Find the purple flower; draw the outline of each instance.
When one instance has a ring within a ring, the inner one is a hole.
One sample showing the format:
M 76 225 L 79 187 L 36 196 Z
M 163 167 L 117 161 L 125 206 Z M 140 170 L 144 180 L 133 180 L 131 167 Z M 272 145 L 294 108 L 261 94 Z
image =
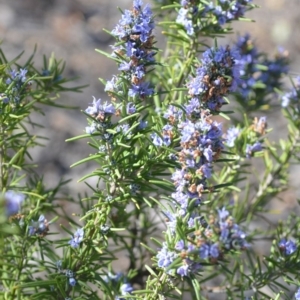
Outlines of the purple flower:
M 218 5 L 214 7 L 214 3 L 212 1 L 205 3 L 201 3 L 204 7 L 199 14 L 198 11 L 198 7 L 194 1 L 182 0 L 181 2 L 182 8 L 179 10 L 178 15 L 176 22 L 184 26 L 187 34 L 191 35 L 195 32 L 193 26 L 202 28 L 203 27 L 198 25 L 198 18 L 203 18 L 204 20 L 213 19 L 212 14 L 217 19 L 218 25 L 218 30 L 222 30 L 222 26 L 226 23 L 230 22 L 241 17 L 245 14 L 248 4 L 253 0 L 244 0 L 230 1 L 222 0 L 218 1 Z M 212 25 L 216 26 L 215 24 Z
M 149 4 L 142 8 L 142 0 L 134 0 L 132 10 L 125 10 L 120 21 L 112 32 L 112 33 L 117 39 L 117 46 L 113 47 L 114 51 L 113 55 L 123 59 L 119 64 L 119 68 L 122 72 L 122 78 L 130 79 L 131 87 L 128 92 L 129 97 L 134 97 L 138 96 L 142 99 L 153 94 L 153 89 L 149 87 L 149 83 L 144 81 L 147 66 L 154 64 L 154 57 L 156 52 L 152 50 L 154 41 L 152 31 L 154 28 L 153 16 Z M 106 88 L 107 91 L 115 91 L 115 86 L 114 82 L 109 84 Z
M 170 105 L 167 109 L 164 114 L 164 118 L 168 119 L 171 124 L 175 123 L 174 122 L 179 120 L 182 116 L 182 111 L 180 110 L 175 106 Z
M 297 76 L 295 87 L 289 92 L 283 95 L 281 99 L 282 101 L 281 105 L 282 105 L 283 108 L 285 108 L 289 106 L 296 106 L 296 107 L 299 112 L 300 106 L 300 75 L 298 78 Z
M 154 92 L 153 88 L 149 88 L 149 83 L 147 82 L 142 82 L 138 85 L 132 84 L 131 89 L 129 89 L 128 95 L 131 97 L 136 97 L 134 96 L 138 95 L 143 98 L 147 96 L 149 96 L 153 94 Z
M 119 67 L 118 70 L 125 71 L 129 71 L 131 68 L 131 62 L 122 62 Z
M 38 221 L 31 221 L 31 225 L 28 228 L 28 233 L 30 236 L 35 235 L 37 235 L 41 237 L 45 236 L 49 230 L 49 224 L 47 220 L 44 216 L 45 215 L 40 215 Z
M 177 274 L 178 274 L 183 277 L 184 276 L 188 276 L 189 272 L 189 266 L 186 264 L 185 264 L 181 266 L 177 269 Z
M 104 91 L 109 92 L 114 92 L 116 88 L 117 81 L 117 77 L 116 76 L 112 76 L 114 77 L 109 81 L 107 81 Z
M 151 135 L 152 141 L 155 146 L 160 147 L 164 144 L 163 141 L 163 139 L 156 133 L 152 133 Z
M 209 249 L 210 249 L 209 245 L 205 244 L 201 245 L 201 246 L 199 250 L 199 254 L 201 259 L 207 259 L 209 256 Z
M 107 283 L 112 282 L 116 283 L 123 277 L 123 273 L 119 272 L 115 274 L 114 274 L 110 272 L 108 272 L 108 274 L 103 277 L 103 280 Z
M 218 112 L 223 104 L 227 102 L 222 98 L 230 91 L 235 91 L 240 80 L 240 69 L 241 67 L 239 63 L 240 56 L 238 50 L 220 47 L 218 48 L 212 48 L 205 51 L 202 56 L 201 65 L 196 71 L 196 77 L 192 78 L 187 84 L 189 90 L 188 92 L 192 99 L 185 107 L 188 114 L 199 114 L 199 109 L 208 109 L 212 112 Z
M 258 80 L 264 83 L 266 87 L 267 91 L 271 92 L 275 88 L 279 88 L 281 87 L 281 83 L 280 81 L 282 74 L 288 74 L 289 70 L 289 68 L 288 63 L 289 65 L 288 54 L 282 49 L 278 49 L 278 51 L 276 55 L 274 60 L 266 59 L 261 63 L 266 67 L 267 67 L 267 70 L 262 70 L 260 75 L 258 78 Z
M 189 197 L 185 194 L 181 192 L 175 192 L 177 193 L 172 193 L 172 197 L 176 202 L 177 203 L 178 203 L 183 210 L 187 210 L 186 209 L 188 205 L 188 203 Z
M 83 241 L 84 237 L 84 230 L 82 227 L 81 229 L 77 229 L 75 233 L 74 234 L 73 238 L 69 241 L 70 246 L 74 248 L 78 248 L 81 242 Z
M 172 213 L 168 211 L 163 211 L 163 213 L 166 217 L 167 218 L 166 222 L 168 226 L 168 228 L 172 231 L 170 232 L 174 232 L 176 228 L 177 221 L 176 219 L 176 215 L 175 215 Z
M 175 246 L 175 249 L 179 251 L 182 251 L 184 248 L 184 242 L 185 241 L 181 240 L 177 242 Z
M 163 268 L 167 268 L 175 259 L 178 255 L 177 253 L 168 250 L 167 245 L 165 242 L 163 245 L 163 248 L 158 252 L 156 256 L 158 260 L 157 265 L 158 263 L 158 267 Z
M 6 94 L 2 93 L 1 95 L 0 93 L 0 100 L 4 101 L 2 102 L 6 104 L 9 102 L 9 99 Z
M 25 195 L 22 194 L 14 191 L 13 190 L 9 190 L 5 192 L 4 196 L 5 204 L 6 214 L 8 217 L 16 214 L 19 212 L 21 205 L 25 198 Z
M 129 283 L 125 283 L 121 285 L 120 290 L 122 295 L 127 295 L 127 294 L 132 292 L 133 290 L 133 288 L 131 284 Z
M 274 89 L 274 87 L 279 88 L 282 86 L 280 81 L 282 74 L 287 74 L 289 70 L 288 65 L 288 56 L 285 50 L 279 49 L 278 53 L 276 54 L 275 59 L 270 59 L 258 52 L 258 51 L 252 40 L 250 35 L 246 34 L 238 39 L 236 43 L 237 48 L 240 54 L 240 58 L 239 62 L 241 66 L 240 75 L 241 75 L 241 79 L 239 83 L 238 90 L 247 100 L 251 91 L 257 92 L 256 83 L 264 84 L 265 92 L 272 92 Z M 258 65 L 263 65 L 264 69 L 256 67 Z
M 73 278 L 69 278 L 69 282 L 70 286 L 74 287 L 76 284 L 76 280 Z
M 182 25 L 184 26 L 186 30 L 188 35 L 193 35 L 194 33 L 193 23 L 190 16 L 189 15 L 189 10 L 184 8 L 181 8 L 178 13 L 178 15 L 176 21 L 177 23 Z
M 217 243 L 214 243 L 214 244 L 210 246 L 210 256 L 213 258 L 218 258 L 219 256 L 220 251 L 219 253 L 219 247 Z
M 228 129 L 226 135 L 226 145 L 231 148 L 232 147 L 234 147 L 234 144 L 236 139 L 240 133 L 240 129 L 236 127 L 232 127 Z
M 188 120 L 184 122 L 182 122 L 179 126 L 181 129 L 182 127 L 181 134 L 181 142 L 187 142 L 191 139 L 193 134 L 194 134 L 195 130 L 195 124 Z
M 227 219 L 228 215 L 229 217 L 229 213 L 225 208 L 224 206 L 221 210 L 219 209 L 218 208 L 219 219 L 223 221 L 223 220 Z
M 298 288 L 297 292 L 295 294 L 295 298 L 296 300 L 300 300 L 300 288 Z
M 20 69 L 19 71 L 13 70 L 10 72 L 11 80 L 10 78 L 6 80 L 6 84 L 10 84 L 12 81 L 11 79 L 18 81 L 17 86 L 17 88 L 20 88 L 23 82 L 24 83 L 26 80 L 26 75 L 28 71 L 25 69 Z
M 246 157 L 249 158 L 254 155 L 252 154 L 259 151 L 262 151 L 263 150 L 262 145 L 260 142 L 257 142 L 252 145 L 247 144 L 246 147 Z
M 138 126 L 139 131 L 140 130 L 144 130 L 147 126 L 148 122 L 149 121 L 141 120 Z
M 96 123 L 92 122 L 94 123 L 90 124 L 92 125 L 85 128 L 86 133 L 91 134 L 93 134 L 96 130 L 97 128 Z
M 283 240 L 282 238 L 278 244 L 278 245 L 281 251 L 286 255 L 290 255 L 296 251 L 297 249 L 297 244 L 290 240 L 286 240 L 284 237 Z
M 98 120 L 103 121 L 104 119 L 107 115 L 111 115 L 115 113 L 115 106 L 114 108 L 113 104 L 109 104 L 106 102 L 102 104 L 101 101 L 101 99 L 96 100 L 96 99 L 93 95 L 93 101 L 92 106 L 90 106 L 84 111 L 88 114 L 92 116 L 97 118 Z

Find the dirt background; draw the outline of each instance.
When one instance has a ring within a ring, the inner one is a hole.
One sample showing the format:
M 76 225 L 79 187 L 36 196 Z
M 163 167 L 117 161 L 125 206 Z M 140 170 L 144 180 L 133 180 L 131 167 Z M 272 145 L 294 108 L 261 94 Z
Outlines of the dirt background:
M 71 143 L 65 143 L 66 139 L 83 133 L 86 125 L 86 117 L 79 111 L 85 109 L 92 100 L 92 96 L 104 98 L 103 86 L 97 78 L 111 79 L 112 75 L 117 73 L 114 63 L 96 52 L 95 48 L 110 51 L 109 46 L 115 42 L 110 37 L 102 28 L 113 29 L 120 16 L 117 5 L 124 9 L 130 7 L 131 0 L 116 1 L 112 0 L 0 0 L 0 37 L 3 41 L 2 48 L 8 59 L 12 59 L 25 49 L 25 53 L 20 62 L 24 61 L 32 53 L 34 46 L 38 46 L 35 62 L 36 66 L 41 68 L 43 54 L 50 56 L 53 51 L 58 59 L 65 60 L 67 64 L 65 76 L 78 76 L 77 85 L 90 84 L 82 93 L 68 93 L 62 94 L 61 103 L 78 106 L 78 110 L 69 111 L 45 107 L 46 117 L 42 119 L 45 129 L 38 133 L 46 135 L 49 139 L 44 148 L 34 150 L 34 158 L 40 165 L 39 170 L 43 173 L 48 184 L 52 185 L 56 183 L 61 176 L 74 179 L 69 186 L 70 193 L 75 194 L 79 191 L 85 191 L 85 185 L 76 183 L 77 179 L 88 172 L 93 166 L 83 165 L 70 170 L 71 164 L 86 156 L 90 150 L 85 141 L 79 141 Z M 294 76 L 300 73 L 300 29 L 300 0 L 257 0 L 253 2 L 261 7 L 248 13 L 246 17 L 253 18 L 257 22 L 238 22 L 233 25 L 241 35 L 248 31 L 256 40 L 257 46 L 262 50 L 271 54 L 275 51 L 276 47 L 281 46 L 288 50 L 293 61 L 290 74 Z M 269 127 L 277 129 L 278 126 L 283 126 L 276 116 L 276 123 L 269 119 Z M 227 42 L 234 41 L 235 35 L 227 36 Z M 156 32 L 159 33 L 160 29 L 156 27 Z
M 82 93 L 70 93 L 62 94 L 61 103 L 69 105 L 78 106 L 78 109 L 69 111 L 45 107 L 46 117 L 38 117 L 40 122 L 44 124 L 45 128 L 40 130 L 39 134 L 47 136 L 49 140 L 44 147 L 33 150 L 34 159 L 39 165 L 39 172 L 43 174 L 49 187 L 55 185 L 61 177 L 74 179 L 68 186 L 68 193 L 73 196 L 88 190 L 83 183 L 77 183 L 78 179 L 94 169 L 94 165 L 82 165 L 70 170 L 71 164 L 87 156 L 91 151 L 85 141 L 65 143 L 66 139 L 83 133 L 86 125 L 86 117 L 79 111 L 85 109 L 92 100 L 92 96 L 105 99 L 103 86 L 97 78 L 111 79 L 112 75 L 118 73 L 114 63 L 101 55 L 95 52 L 95 48 L 110 51 L 108 46 L 114 43 L 110 36 L 104 32 L 103 28 L 110 30 L 114 28 L 120 16 L 117 6 L 125 9 L 130 7 L 132 1 L 102 0 L 0 0 L 0 37 L 3 41 L 2 48 L 8 59 L 12 59 L 25 49 L 25 53 L 20 62 L 24 61 L 32 53 L 34 46 L 38 46 L 35 62 L 36 67 L 42 67 L 42 54 L 50 55 L 53 51 L 57 58 L 65 60 L 67 64 L 65 76 L 76 76 L 80 77 L 75 83 L 79 85 L 90 84 Z M 261 7 L 248 13 L 246 17 L 253 18 L 257 22 L 239 22 L 233 25 L 240 34 L 248 32 L 255 38 L 258 47 L 263 51 L 271 54 L 275 52 L 276 47 L 281 46 L 289 51 L 292 62 L 290 76 L 300 75 L 300 0 L 257 0 L 253 2 Z M 268 119 L 269 127 L 274 128 L 273 137 L 278 138 L 284 131 L 285 125 L 281 116 L 277 114 Z M 295 203 L 295 194 L 299 194 L 299 190 L 297 176 L 291 176 L 291 191 L 287 193 L 285 206 L 291 208 Z M 235 40 L 235 36 L 228 36 L 225 43 Z M 300 170 L 293 168 L 293 175 L 298 174 Z M 157 34 L 161 29 L 156 28 Z

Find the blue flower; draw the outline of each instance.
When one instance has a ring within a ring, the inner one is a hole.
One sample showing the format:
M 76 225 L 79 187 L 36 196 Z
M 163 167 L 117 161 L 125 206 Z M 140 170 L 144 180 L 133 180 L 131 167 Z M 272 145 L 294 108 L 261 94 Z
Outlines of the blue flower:
M 295 294 L 295 298 L 296 300 L 300 300 L 300 288 L 298 288 L 297 292 Z
M 40 215 L 38 221 L 31 221 L 31 225 L 28 228 L 28 233 L 30 236 L 35 235 L 37 235 L 41 237 L 45 236 L 49 230 L 49 224 L 47 220 L 44 216 L 45 215 Z
M 138 126 L 139 131 L 140 130 L 143 130 L 147 127 L 148 123 L 148 121 L 142 120 L 141 120 Z
M 103 277 L 103 280 L 107 283 L 112 282 L 117 283 L 123 276 L 124 275 L 120 272 L 119 272 L 115 274 L 114 274 L 110 272 L 108 272 L 108 274 Z
M 224 206 L 221 210 L 219 208 L 218 210 L 219 218 L 220 220 L 224 220 L 227 219 L 228 215 L 229 217 L 229 213 L 225 208 Z
M 217 6 L 214 6 L 213 1 L 201 3 L 204 8 L 198 14 L 198 7 L 194 1 L 183 0 L 179 3 L 181 3 L 182 8 L 180 8 L 176 22 L 184 26 L 187 34 L 192 35 L 194 34 L 194 25 L 196 29 L 197 28 L 202 29 L 202 26 L 199 26 L 198 18 L 209 19 L 213 19 L 212 14 L 216 18 L 219 26 L 218 30 L 221 30 L 221 27 L 226 23 L 244 16 L 249 4 L 252 0 L 244 0 L 230 1 L 222 0 L 217 2 L 219 2 Z M 202 24 L 203 20 L 200 24 Z
M 164 144 L 163 141 L 163 139 L 156 133 L 152 133 L 151 136 L 152 141 L 155 146 L 160 147 Z
M 184 248 L 184 242 L 185 241 L 181 240 L 177 242 L 175 246 L 175 249 L 179 251 L 182 251 Z
M 73 238 L 69 241 L 70 246 L 74 248 L 78 248 L 81 242 L 83 241 L 84 237 L 84 230 L 82 227 L 81 229 L 77 229 L 75 233 L 74 234 Z
M 158 267 L 163 268 L 167 268 L 178 256 L 178 254 L 172 251 L 169 251 L 165 242 L 163 245 L 163 248 L 158 252 L 156 256 L 158 260 L 157 265 L 158 263 Z
M 246 147 L 246 157 L 249 158 L 256 152 L 262 151 L 263 150 L 262 145 L 260 142 L 257 142 L 252 145 L 247 144 Z
M 118 56 L 122 60 L 119 64 L 119 68 L 123 73 L 123 78 L 127 78 L 130 82 L 131 87 L 129 90 L 128 95 L 131 97 L 140 96 L 142 99 L 153 94 L 153 89 L 149 87 L 149 83 L 144 81 L 147 67 L 148 66 L 154 63 L 154 57 L 156 53 L 152 46 L 154 42 L 152 32 L 154 25 L 152 12 L 149 5 L 145 5 L 142 9 L 142 1 L 138 0 L 133 1 L 133 10 L 125 10 L 120 21 L 112 32 L 113 35 L 119 40 L 117 46 L 113 47 L 114 51 L 113 55 Z M 108 82 L 105 91 L 115 91 L 114 83 Z
M 251 92 L 256 90 L 255 86 L 256 82 L 263 83 L 267 92 L 272 92 L 276 86 L 276 88 L 280 88 L 281 84 L 280 80 L 282 75 L 283 74 L 287 74 L 289 70 L 288 65 L 288 55 L 283 49 L 279 49 L 274 59 L 269 59 L 262 55 L 262 53 L 259 53 L 256 47 L 252 41 L 250 35 L 246 34 L 238 39 L 236 43 L 237 48 L 240 54 L 240 58 L 239 62 L 242 67 L 240 71 L 241 79 L 238 87 L 238 91 L 247 99 Z M 257 65 L 264 65 L 265 69 L 258 69 Z
M 8 217 L 16 214 L 19 212 L 21 205 L 25 198 L 25 196 L 21 193 L 16 192 L 12 190 L 9 190 L 5 192 L 4 196 L 5 204 L 6 214 Z
M 128 115 L 133 114 L 136 112 L 136 108 L 134 104 L 135 103 L 130 102 L 128 103 L 127 103 L 126 107 L 126 111 Z
M 96 100 L 96 99 L 93 95 L 93 101 L 92 106 L 90 106 L 84 111 L 88 114 L 94 117 L 98 120 L 100 121 L 104 121 L 105 117 L 109 115 L 111 115 L 115 113 L 115 106 L 114 108 L 113 104 L 109 104 L 106 102 L 102 104 L 101 99 Z
M 211 245 L 210 248 L 210 256 L 213 258 L 218 258 L 220 253 L 219 251 L 219 247 L 217 243 L 215 243 Z
M 92 134 L 96 131 L 97 127 L 96 123 L 93 122 L 91 125 L 86 127 L 85 129 L 86 133 L 91 134 Z
M 188 276 L 189 272 L 189 266 L 186 264 L 185 264 L 181 266 L 177 269 L 177 274 L 178 274 L 183 277 L 184 276 Z
M 76 280 L 73 278 L 69 278 L 69 282 L 70 286 L 74 287 L 76 284 Z
M 208 244 L 202 244 L 199 250 L 199 255 L 201 259 L 206 259 L 210 256 L 209 255 L 210 248 Z
M 233 49 L 220 47 L 218 48 L 212 48 L 207 50 L 203 53 L 201 62 L 202 64 L 196 71 L 196 77 L 192 78 L 187 84 L 188 92 L 192 99 L 186 107 L 187 113 L 189 115 L 195 114 L 198 118 L 200 109 L 208 109 L 213 113 L 218 112 L 223 104 L 226 103 L 224 96 L 230 91 L 235 91 L 240 81 L 240 67 L 239 60 L 240 56 L 237 50 Z M 197 105 L 196 98 L 200 104 Z
M 278 244 L 278 245 L 281 251 L 286 255 L 290 255 L 296 251 L 297 249 L 297 244 L 290 240 L 286 240 L 284 237 L 283 240 L 282 238 Z
M 283 108 L 285 108 L 289 106 L 294 107 L 299 111 L 300 109 L 300 76 L 296 78 L 296 80 L 295 87 L 289 92 L 283 95 L 281 99 L 282 101 L 283 102 L 281 104 Z
M 137 84 L 132 84 L 131 88 L 129 90 L 128 94 L 130 97 L 134 97 L 137 95 L 138 95 L 142 98 L 143 98 L 147 96 L 152 95 L 154 92 L 153 88 L 149 88 L 149 83 L 147 82 L 141 82 L 140 84 L 136 85 Z
M 7 79 L 6 84 L 9 84 L 13 81 L 11 80 L 15 80 L 17 83 L 18 84 L 17 87 L 20 87 L 26 80 L 26 75 L 28 71 L 25 69 L 20 69 L 19 71 L 13 70 L 10 73 L 11 78 Z
M 234 144 L 236 139 L 239 135 L 241 130 L 239 128 L 235 127 L 232 127 L 228 129 L 226 135 L 226 145 L 231 148 L 232 147 L 234 147 Z
M 133 290 L 133 288 L 131 284 L 129 283 L 125 283 L 121 285 L 120 289 L 121 293 L 123 296 L 129 294 L 127 293 L 131 293 Z

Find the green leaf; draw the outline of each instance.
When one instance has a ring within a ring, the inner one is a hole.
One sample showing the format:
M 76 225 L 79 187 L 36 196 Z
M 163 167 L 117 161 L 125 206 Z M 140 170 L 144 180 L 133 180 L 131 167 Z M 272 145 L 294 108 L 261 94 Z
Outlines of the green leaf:
M 98 159 L 103 157 L 104 156 L 106 155 L 103 153 L 99 153 L 95 155 L 92 155 L 77 162 L 71 165 L 70 168 L 74 167 L 89 161 Z
M 67 142 L 73 141 L 89 137 L 91 137 L 91 134 L 85 134 L 71 138 L 64 140 Z

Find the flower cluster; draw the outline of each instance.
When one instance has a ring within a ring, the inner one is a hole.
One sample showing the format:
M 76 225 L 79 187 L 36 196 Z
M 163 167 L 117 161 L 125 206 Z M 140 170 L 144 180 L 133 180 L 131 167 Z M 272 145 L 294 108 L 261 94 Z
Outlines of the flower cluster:
M 262 151 L 263 147 L 262 149 L 262 144 L 260 142 L 256 142 L 252 145 L 247 144 L 246 147 L 246 151 L 245 149 L 246 155 L 247 159 L 248 158 L 252 157 L 255 152 L 257 152 Z
M 224 97 L 229 91 L 233 91 L 238 87 L 240 68 L 237 62 L 239 57 L 239 53 L 229 48 L 218 47 L 206 50 L 203 54 L 200 67 L 196 69 L 196 77 L 191 78 L 187 83 L 188 93 L 191 98 L 189 102 L 184 107 L 185 115 L 189 121 L 183 121 L 177 125 L 183 136 L 181 142 L 186 140 L 193 122 L 200 119 L 203 120 L 195 126 L 201 131 L 210 131 L 211 121 L 208 116 L 211 114 L 217 114 L 220 110 L 223 104 L 227 103 Z M 170 146 L 173 135 L 173 125 L 184 119 L 183 112 L 174 106 L 170 106 L 163 115 L 171 123 L 163 126 L 163 131 L 162 138 L 155 133 L 152 136 L 153 143 L 157 146 Z M 217 133 L 222 131 L 220 125 L 213 124 L 213 128 L 209 135 L 212 136 L 211 132 Z M 224 147 L 218 142 L 213 145 L 219 144 L 217 153 Z M 182 156 L 191 156 L 193 153 L 188 154 L 189 150 Z M 208 174 L 210 168 L 202 167 L 206 169 Z M 197 155 L 195 159 L 201 157 Z M 209 164 L 212 159 L 208 159 Z M 207 145 L 211 143 L 209 141 Z
M 262 141 L 263 137 L 266 133 L 267 125 L 267 121 L 265 116 L 259 118 L 255 117 L 253 121 L 253 124 L 247 127 L 241 129 L 239 126 L 229 128 L 224 135 L 225 145 L 230 148 L 236 146 L 237 153 L 244 157 L 249 158 L 253 156 L 255 152 L 263 151 L 263 146 Z M 239 136 L 238 143 L 235 142 Z
M 82 227 L 81 229 L 77 229 L 75 233 L 74 234 L 73 238 L 69 241 L 70 246 L 74 248 L 78 248 L 81 242 L 83 241 L 84 237 L 84 230 Z
M 2 102 L 7 103 L 11 100 L 13 104 L 19 104 L 22 96 L 25 91 L 29 89 L 32 84 L 32 82 L 30 81 L 26 83 L 27 80 L 26 75 L 28 71 L 25 69 L 20 69 L 19 71 L 13 70 L 9 72 L 9 76 L 6 80 L 5 82 L 9 87 L 6 94 L 1 94 Z
M 297 292 L 295 294 L 295 298 L 296 300 L 300 300 L 300 288 L 298 288 Z
M 245 34 L 244 36 L 239 37 L 236 43 L 236 46 L 239 51 L 240 55 L 240 61 L 241 69 L 240 71 L 241 79 L 238 90 L 244 97 L 247 97 L 258 79 L 254 77 L 257 71 L 258 72 L 256 65 L 258 64 L 258 59 L 259 55 L 258 51 L 256 47 L 253 43 L 249 34 Z
M 206 189 L 206 179 L 211 177 L 212 167 L 213 162 L 219 158 L 224 147 L 222 135 L 222 125 L 211 119 L 211 114 L 219 110 L 224 102 L 223 96 L 237 87 L 239 72 L 239 68 L 235 61 L 236 59 L 236 52 L 226 48 L 221 47 L 209 49 L 203 54 L 202 64 L 197 70 L 197 76 L 188 82 L 189 94 L 192 98 L 185 107 L 185 115 L 178 108 L 171 106 L 168 108 L 164 115 L 172 125 L 168 124 L 163 127 L 163 139 L 157 136 L 153 137 L 153 143 L 160 146 L 163 144 L 169 146 L 173 134 L 173 127 L 175 127 L 180 137 L 180 143 L 181 149 L 178 153 L 178 160 L 181 166 L 181 170 L 176 170 L 172 176 L 176 190 L 172 195 L 175 203 L 180 207 L 182 215 L 185 215 L 190 202 L 197 206 L 201 201 L 202 192 Z
M 62 261 L 60 260 L 58 261 L 57 261 L 56 265 L 59 273 L 62 273 L 68 278 L 68 282 L 70 286 L 74 287 L 76 284 L 75 274 L 72 270 L 68 269 L 62 269 Z
M 110 272 L 108 272 L 108 273 L 103 279 L 106 283 L 111 284 L 113 289 L 117 289 L 116 293 L 120 293 L 121 295 L 116 296 L 115 299 L 116 300 L 124 300 L 126 299 L 121 297 L 123 296 L 128 296 L 134 290 L 133 287 L 129 281 L 128 283 L 128 278 L 122 273 L 120 272 L 116 274 L 114 274 Z
M 202 193 L 206 188 L 206 179 L 211 177 L 212 165 L 213 161 L 218 159 L 224 147 L 222 136 L 222 128 L 221 124 L 211 120 L 208 116 L 202 115 L 200 119 L 195 123 L 188 120 L 181 122 L 178 126 L 181 138 L 181 150 L 178 154 L 178 159 L 183 169 L 173 172 L 172 179 L 176 188 L 176 192 L 172 194 L 172 197 L 180 206 L 184 215 L 190 201 L 194 201 L 195 205 L 200 203 L 201 199 Z
M 248 135 L 249 140 L 252 140 L 252 143 L 246 145 L 245 153 L 247 158 L 251 158 L 255 152 L 258 152 L 263 150 L 263 148 L 262 144 L 259 140 L 266 132 L 267 124 L 266 117 L 264 116 L 259 118 L 255 117 L 253 123 L 250 127 L 250 132 Z
M 221 0 L 217 6 L 214 6 L 210 4 L 207 9 L 209 13 L 210 12 L 213 13 L 216 17 L 219 25 L 224 25 L 224 24 L 237 19 L 244 16 L 245 13 L 247 9 L 247 6 L 253 1 L 251 0 Z
M 280 49 L 273 60 L 267 58 L 261 53 L 258 50 L 251 39 L 251 37 L 248 33 L 243 36 L 239 37 L 238 41 L 236 42 L 236 46 L 240 54 L 240 59 L 241 71 L 240 69 L 241 80 L 238 88 L 238 92 L 242 94 L 244 97 L 248 97 L 251 91 L 255 88 L 258 83 L 263 84 L 267 92 L 271 92 L 276 87 L 281 87 L 280 79 L 283 74 L 287 74 L 289 70 L 288 65 L 288 54 L 284 50 Z
M 239 135 L 241 131 L 238 127 L 232 127 L 228 129 L 226 135 L 226 139 L 225 137 L 226 142 L 225 142 L 226 144 L 229 148 L 234 147 L 235 141 L 236 139 Z
M 6 215 L 9 217 L 14 215 L 18 213 L 20 209 L 20 207 L 25 198 L 24 194 L 18 193 L 12 190 L 9 190 L 5 192 L 4 196 Z
M 192 78 L 187 84 L 189 94 L 191 98 L 190 102 L 185 107 L 186 111 L 189 116 L 194 114 L 197 118 L 199 114 L 199 109 L 203 110 L 208 110 L 212 113 L 217 113 L 225 102 L 224 96 L 230 91 L 235 91 L 239 83 L 240 77 L 240 66 L 238 63 L 239 57 L 239 53 L 235 50 L 228 48 L 218 47 L 220 48 L 213 48 L 209 49 L 203 53 L 203 57 L 201 61 L 201 66 L 196 71 L 196 77 Z
M 203 3 L 203 1 L 187 0 L 181 0 L 181 4 L 182 8 L 180 8 L 176 22 L 183 25 L 188 35 L 193 35 L 195 31 L 203 28 L 203 18 L 212 19 L 213 16 L 213 23 L 218 27 L 215 29 L 220 29 L 225 24 L 232 21 L 244 16 L 244 15 L 252 0 L 224 0 L 218 1 L 218 5 L 216 5 L 212 2 Z M 202 19 L 202 22 L 199 22 L 200 18 Z
M 249 245 L 246 240 L 246 235 L 236 223 L 225 208 L 218 210 L 218 217 L 212 214 L 207 220 L 195 212 L 191 213 L 187 223 L 190 232 L 185 240 L 179 238 L 175 244 L 168 243 L 164 243 L 162 248 L 158 253 L 156 257 L 158 267 L 162 268 L 169 274 L 174 275 L 174 271 L 181 276 L 188 276 L 191 274 L 196 273 L 202 268 L 202 264 L 208 261 L 211 263 L 217 263 L 217 261 L 223 259 L 226 252 L 230 251 L 243 250 L 249 247 Z M 174 268 L 170 267 L 172 263 Z
M 49 224 L 47 220 L 44 216 L 45 215 L 40 215 L 38 221 L 31 221 L 31 225 L 28 228 L 28 233 L 30 236 L 37 235 L 41 237 L 44 237 L 47 233 L 49 230 Z
M 131 86 L 128 92 L 129 97 L 136 97 L 143 99 L 148 96 L 153 94 L 153 89 L 149 87 L 149 83 L 144 80 L 146 73 L 146 67 L 154 64 L 154 56 L 156 53 L 153 49 L 153 45 L 154 39 L 152 33 L 154 27 L 154 23 L 152 19 L 152 12 L 148 4 L 142 9 L 142 0 L 134 0 L 132 10 L 125 10 L 124 14 L 116 27 L 111 33 L 123 43 L 118 42 L 118 46 L 114 46 L 114 54 L 119 60 L 119 70 L 123 71 L 123 77 L 129 81 Z M 118 83 L 117 78 L 113 77 L 112 81 L 107 82 L 105 90 L 113 95 L 113 94 L 118 92 Z
M 300 109 L 300 76 L 296 78 L 296 82 L 295 85 L 291 91 L 283 95 L 281 99 L 282 101 L 281 105 L 284 108 L 291 106 L 295 108 L 299 113 Z
M 65 271 L 65 275 L 68 279 L 70 286 L 74 287 L 76 285 L 76 281 L 74 277 L 75 273 L 74 275 L 74 272 L 68 269 Z
M 288 52 L 281 48 L 279 48 L 273 60 L 268 58 L 264 59 L 262 63 L 266 68 L 266 70 L 262 70 L 260 75 L 257 79 L 262 82 L 266 87 L 267 91 L 271 92 L 272 91 L 276 88 L 280 88 L 282 84 L 281 84 L 280 80 L 282 76 L 282 74 L 288 74 L 289 70 L 289 65 Z
M 114 113 L 115 115 L 116 110 L 113 104 L 109 104 L 106 102 L 102 103 L 101 99 L 96 100 L 96 99 L 94 96 L 92 105 L 88 107 L 85 111 L 88 114 L 93 118 L 93 120 L 90 124 L 90 126 L 86 127 L 86 133 L 93 134 L 91 133 L 100 132 L 101 134 L 103 139 L 107 141 L 111 138 L 111 134 L 109 134 L 105 131 L 110 127 L 110 118 Z
M 227 48 L 208 49 L 203 55 L 202 63 L 196 72 L 196 77 L 191 79 L 187 84 L 190 101 L 184 107 L 184 113 L 175 107 L 170 106 L 164 115 L 170 123 L 163 128 L 164 132 L 162 142 L 168 145 L 168 137 L 172 137 L 174 129 L 179 134 L 181 148 L 177 155 L 181 168 L 176 170 L 172 176 L 176 190 L 172 195 L 176 213 L 164 212 L 167 218 L 168 233 L 172 238 L 163 243 L 163 247 L 156 256 L 158 266 L 164 269 L 166 273 L 175 275 L 175 272 L 181 276 L 188 276 L 192 273 L 197 273 L 201 268 L 201 262 L 207 261 L 214 263 L 223 258 L 224 254 L 230 250 L 243 249 L 247 248 L 246 235 L 234 221 L 227 210 L 223 209 L 218 211 L 218 217 L 212 215 L 207 219 L 200 215 L 200 207 L 203 192 L 208 189 L 206 180 L 211 177 L 213 164 L 219 158 L 224 147 L 223 133 L 221 124 L 212 119 L 212 114 L 217 113 L 225 102 L 224 96 L 231 91 L 235 90 L 238 86 L 240 70 L 237 61 L 239 57 L 238 53 Z M 252 131 L 256 132 L 260 126 L 258 124 Z M 177 230 L 177 225 L 181 227 L 180 235 Z
M 14 81 L 16 84 L 15 88 L 21 88 L 22 85 L 26 82 L 26 78 L 27 70 L 25 69 L 20 69 L 20 71 L 13 70 L 9 73 L 10 75 L 10 77 L 6 80 L 6 84 L 8 85 L 12 83 Z

